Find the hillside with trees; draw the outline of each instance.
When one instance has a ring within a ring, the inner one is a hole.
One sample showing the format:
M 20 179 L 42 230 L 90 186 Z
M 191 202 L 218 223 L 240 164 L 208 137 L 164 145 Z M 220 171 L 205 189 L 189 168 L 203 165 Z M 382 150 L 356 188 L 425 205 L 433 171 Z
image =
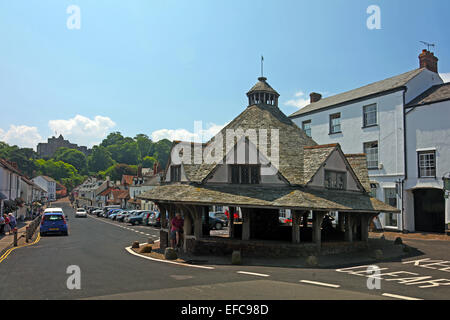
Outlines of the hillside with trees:
M 112 132 L 98 145 L 93 147 L 89 156 L 75 149 L 59 148 L 51 159 L 39 159 L 36 152 L 30 148 L 21 148 L 17 146 L 12 146 L 0 141 L 0 158 L 17 163 L 19 169 L 30 178 L 41 175 L 48 175 L 65 186 L 69 192 L 75 187 L 80 184 L 89 176 L 96 176 L 104 178 L 108 176 L 113 180 L 120 180 L 123 174 L 135 175 L 139 166 L 146 168 L 152 168 L 155 162 L 159 163 L 160 168 L 165 168 L 168 160 L 172 142 L 166 139 L 154 143 L 146 134 L 139 134 L 133 138 L 124 136 L 119 132 Z

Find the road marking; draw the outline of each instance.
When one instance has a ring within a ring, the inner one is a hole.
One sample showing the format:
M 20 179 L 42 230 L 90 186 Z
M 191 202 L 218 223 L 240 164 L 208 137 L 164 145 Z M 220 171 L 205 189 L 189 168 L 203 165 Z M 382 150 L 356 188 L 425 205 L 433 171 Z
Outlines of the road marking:
M 137 230 L 127 227 L 119 225 L 118 224 L 107 221 L 101 220 L 103 219 L 96 218 L 92 216 L 89 216 L 89 217 L 102 222 L 116 226 L 125 230 L 134 231 L 132 232 L 140 233 L 147 236 L 157 237 L 156 235 L 152 235 L 146 234 Z M 158 240 L 154 242 L 158 242 L 160 240 Z
M 269 277 L 269 275 L 265 274 L 256 273 L 241 271 L 237 271 L 237 273 L 242 274 L 251 275 L 263 277 Z
M 408 297 L 394 294 L 384 293 L 381 295 L 388 297 L 400 299 L 405 300 L 423 300 L 423 299 Z
M 335 288 L 340 288 L 340 285 L 338 285 L 326 283 L 319 282 L 307 280 L 301 280 L 298 282 L 304 283 L 316 285 Z
M 206 269 L 211 270 L 215 269 L 214 267 L 204 266 L 193 265 L 184 263 L 181 263 L 173 261 L 164 260 L 153 258 L 139 254 L 133 251 L 130 246 L 125 248 L 129 253 L 142 258 L 146 259 L 163 263 L 166 263 L 178 265 L 186 267 L 198 268 L 202 269 Z
M 8 249 L 0 258 L 0 263 L 1 263 L 8 257 L 11 252 L 17 249 L 33 245 L 39 242 L 40 240 L 40 235 L 38 232 L 38 235 L 35 241 L 34 242 L 19 246 Z

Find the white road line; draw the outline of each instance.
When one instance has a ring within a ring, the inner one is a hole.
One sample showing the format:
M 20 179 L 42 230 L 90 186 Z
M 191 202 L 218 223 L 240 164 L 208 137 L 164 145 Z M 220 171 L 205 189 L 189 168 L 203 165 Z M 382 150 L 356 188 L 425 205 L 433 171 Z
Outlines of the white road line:
M 141 255 L 135 252 L 130 248 L 132 247 L 126 247 L 125 249 L 131 254 L 146 259 L 159 262 L 173 264 L 182 266 L 187 267 L 197 268 L 204 269 L 212 270 L 215 269 L 214 267 L 204 266 L 193 265 L 189 264 L 181 263 L 173 261 L 163 260 L 158 259 L 149 257 L 147 256 Z
M 306 280 L 301 280 L 298 282 L 304 283 L 316 285 L 322 286 L 335 288 L 339 288 L 341 286 L 339 285 L 338 285 L 326 283 L 319 282 Z
M 241 271 L 237 271 L 237 273 L 242 274 L 251 275 L 263 277 L 269 277 L 269 275 L 265 274 L 256 273 Z
M 415 298 L 404 296 L 394 294 L 384 293 L 381 295 L 388 297 L 399 299 L 406 300 L 422 300 L 424 299 Z

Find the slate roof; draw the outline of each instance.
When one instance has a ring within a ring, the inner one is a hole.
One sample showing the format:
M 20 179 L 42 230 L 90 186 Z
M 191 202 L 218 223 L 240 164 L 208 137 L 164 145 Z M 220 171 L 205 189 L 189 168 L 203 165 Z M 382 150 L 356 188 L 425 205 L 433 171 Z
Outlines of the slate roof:
M 309 113 L 312 113 L 330 107 L 349 103 L 355 100 L 388 91 L 401 88 L 407 84 L 411 80 L 425 70 L 425 68 L 419 68 L 387 79 L 372 83 L 362 87 L 319 100 L 319 101 L 310 104 L 290 115 L 289 117 L 292 118 Z
M 270 135 L 272 129 L 278 130 L 279 138 L 279 161 L 278 172 L 291 184 L 304 184 L 303 173 L 304 168 L 303 163 L 303 147 L 318 145 L 312 139 L 291 120 L 276 106 L 259 104 L 247 107 L 244 111 L 220 131 L 223 136 L 223 152 L 224 158 L 234 145 L 226 142 L 226 130 L 231 129 L 236 130 L 241 129 L 245 130 L 252 129 L 263 129 L 267 130 L 268 136 L 266 148 L 268 152 L 272 148 Z M 217 165 L 203 164 L 199 168 L 195 176 L 194 182 L 202 182 Z M 258 138 L 257 148 L 260 149 L 260 142 Z M 209 145 L 211 141 L 206 144 Z
M 436 85 L 432 87 L 419 96 L 409 103 L 406 107 L 410 107 L 430 104 L 443 101 L 450 100 L 450 83 L 443 83 L 445 84 Z
M 303 184 L 307 184 L 313 177 L 317 172 L 323 163 L 336 148 L 339 144 L 329 144 L 331 145 L 326 145 L 311 147 L 304 147 L 304 169 Z
M 359 180 L 360 182 L 363 186 L 366 192 L 370 192 L 371 191 L 369 175 L 368 174 L 367 163 L 367 159 L 366 154 L 346 154 L 345 156 Z
M 214 205 L 248 207 L 283 208 L 302 210 L 316 210 L 335 211 L 358 212 L 386 212 L 399 213 L 399 210 L 388 205 L 363 193 L 298 187 L 259 187 L 240 185 L 222 185 L 218 186 L 206 185 L 188 185 L 172 184 L 158 187 L 138 196 L 137 198 L 162 202 L 170 202 L 201 205 Z
M 267 82 L 267 78 L 263 77 L 258 78 L 259 81 L 253 86 L 247 94 L 249 94 L 257 91 L 261 91 L 270 93 L 274 93 L 275 95 L 279 96 L 278 92 L 271 87 Z

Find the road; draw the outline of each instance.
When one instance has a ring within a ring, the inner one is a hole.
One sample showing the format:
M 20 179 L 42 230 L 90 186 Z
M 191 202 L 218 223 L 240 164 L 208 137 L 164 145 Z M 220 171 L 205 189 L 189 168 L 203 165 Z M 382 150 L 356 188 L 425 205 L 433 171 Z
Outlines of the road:
M 450 258 L 449 241 L 413 241 L 407 242 L 423 251 L 423 255 L 403 261 L 385 262 L 378 264 L 381 269 L 380 289 L 369 290 L 367 286 L 366 267 L 352 266 L 343 268 L 315 269 L 305 269 L 247 266 L 215 266 L 211 269 L 202 269 L 147 260 L 131 254 L 124 249 L 134 241 L 146 242 L 148 238 L 158 239 L 159 230 L 145 226 L 131 226 L 96 217 L 74 218 L 74 211 L 66 203 L 62 205 L 69 217 L 69 236 L 42 237 L 36 245 L 15 250 L 0 265 L 0 299 L 208 299 L 231 299 L 235 300 L 278 299 L 284 300 L 301 299 L 353 299 L 357 300 L 388 299 L 450 299 Z M 81 272 L 81 289 L 68 290 L 67 281 L 70 275 L 66 269 L 73 265 L 78 266 Z M 420 259 L 431 259 L 416 262 Z

